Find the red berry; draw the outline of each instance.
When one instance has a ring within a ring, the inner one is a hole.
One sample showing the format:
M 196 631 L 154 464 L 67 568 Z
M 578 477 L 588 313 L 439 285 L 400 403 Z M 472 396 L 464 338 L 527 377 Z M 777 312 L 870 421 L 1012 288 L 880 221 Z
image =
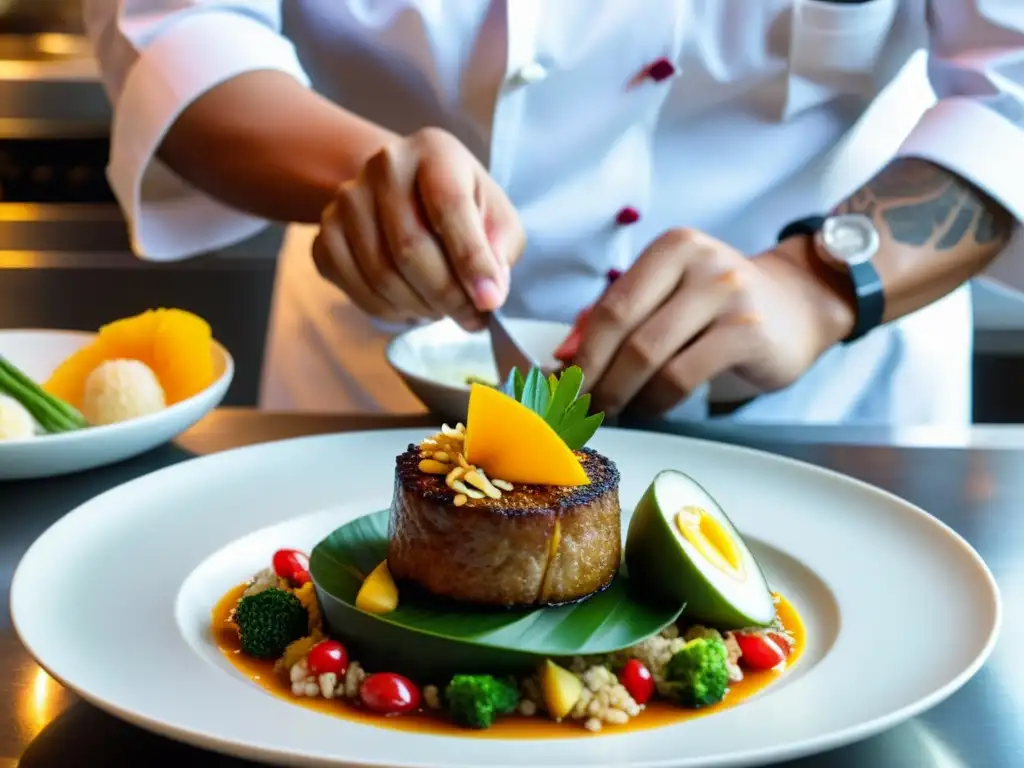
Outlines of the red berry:
M 642 705 L 648 702 L 655 690 L 655 684 L 652 674 L 643 663 L 636 659 L 630 659 L 626 664 L 619 677 L 621 683 L 637 704 Z
M 759 634 L 737 633 L 735 635 L 742 654 L 741 659 L 744 665 L 754 670 L 762 670 L 773 669 L 785 661 L 786 656 L 776 642 L 768 637 Z
M 779 632 L 769 632 L 767 636 L 780 648 L 786 658 L 788 658 L 792 651 L 791 641 L 789 637 Z
M 308 556 L 298 550 L 290 549 L 281 549 L 274 553 L 272 560 L 273 569 L 279 577 L 287 580 L 295 587 L 301 586 L 310 581 Z
M 310 674 L 318 676 L 327 673 L 332 673 L 342 678 L 347 670 L 349 661 L 347 651 L 341 643 L 333 640 L 325 640 L 313 646 L 307 657 L 307 664 Z
M 617 280 L 623 274 L 621 270 L 614 268 L 607 270 L 606 277 L 609 284 Z
M 392 715 L 409 713 L 419 708 L 421 699 L 420 691 L 415 683 L 400 675 L 393 673 L 378 673 L 367 676 L 360 689 L 360 697 L 363 704 L 370 710 L 379 714 Z
M 640 214 L 638 210 L 631 206 L 625 206 L 616 214 L 616 222 L 620 225 L 630 225 L 640 220 Z

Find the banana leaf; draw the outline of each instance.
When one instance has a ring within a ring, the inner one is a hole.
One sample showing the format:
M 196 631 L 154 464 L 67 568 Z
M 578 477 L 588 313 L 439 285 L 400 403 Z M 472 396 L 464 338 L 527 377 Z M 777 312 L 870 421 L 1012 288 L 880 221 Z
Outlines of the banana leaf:
M 354 658 L 360 659 L 369 670 L 401 672 L 423 682 L 444 679 L 454 673 L 529 673 L 542 659 L 609 653 L 635 645 L 678 620 L 684 604 L 652 601 L 630 589 L 629 579 L 620 574 L 605 591 L 577 604 L 533 609 L 486 609 L 440 600 L 399 585 L 399 607 L 389 614 L 367 614 L 354 606 L 363 578 L 387 556 L 388 510 L 362 516 L 336 530 L 313 549 L 310 559 L 310 571 L 330 634 L 345 642 Z

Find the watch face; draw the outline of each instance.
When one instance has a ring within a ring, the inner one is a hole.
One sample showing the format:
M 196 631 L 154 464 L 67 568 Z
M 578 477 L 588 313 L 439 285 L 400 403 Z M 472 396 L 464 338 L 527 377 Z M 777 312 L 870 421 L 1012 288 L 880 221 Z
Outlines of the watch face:
M 826 218 L 820 234 L 822 244 L 830 256 L 836 260 L 848 265 L 858 264 L 870 260 L 878 250 L 880 242 L 878 232 L 871 218 L 861 214 L 847 214 Z

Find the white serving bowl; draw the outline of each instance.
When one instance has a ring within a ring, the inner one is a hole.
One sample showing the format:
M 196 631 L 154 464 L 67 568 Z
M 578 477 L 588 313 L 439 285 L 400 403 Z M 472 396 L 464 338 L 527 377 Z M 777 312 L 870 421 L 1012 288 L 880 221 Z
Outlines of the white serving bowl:
M 214 345 L 214 368 L 217 379 L 208 388 L 190 398 L 153 414 L 120 423 L 22 440 L 0 441 L 0 481 L 51 477 L 95 468 L 131 458 L 166 443 L 186 430 L 220 404 L 233 378 L 234 362 L 228 351 L 215 341 Z M 95 333 L 45 330 L 0 330 L 0 354 L 37 382 L 44 382 L 62 361 L 96 337 Z
M 470 388 L 466 381 L 467 377 L 474 376 L 497 384 L 499 377 L 491 349 L 488 330 L 468 334 L 452 320 L 446 319 L 401 333 L 390 342 L 386 351 L 387 362 L 401 377 L 406 385 L 430 411 L 450 421 L 465 421 Z M 506 326 L 525 351 L 532 355 L 542 367 L 554 367 L 558 365 L 552 354 L 571 331 L 571 325 L 548 321 L 505 318 Z

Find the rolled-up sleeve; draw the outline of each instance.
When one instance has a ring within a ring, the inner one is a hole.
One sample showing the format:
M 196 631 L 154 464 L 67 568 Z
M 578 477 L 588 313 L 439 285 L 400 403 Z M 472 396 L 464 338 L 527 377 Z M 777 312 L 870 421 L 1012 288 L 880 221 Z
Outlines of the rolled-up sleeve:
M 1024 185 L 1020 169 L 1024 168 L 1024 0 L 930 0 L 929 78 L 938 100 L 926 113 L 901 146 L 899 155 L 925 158 L 954 172 L 978 186 L 1015 215 L 1019 221 L 1024 221 Z
M 250 0 L 246 3 L 205 0 L 83 0 L 86 24 L 113 108 L 108 178 L 114 193 L 128 221 L 134 249 L 141 258 L 163 261 L 180 259 L 239 241 L 259 231 L 267 222 L 220 203 L 175 175 L 154 156 L 173 122 L 190 103 L 215 86 L 247 71 L 281 70 L 305 84 L 309 82 L 291 42 L 281 34 L 280 0 Z

